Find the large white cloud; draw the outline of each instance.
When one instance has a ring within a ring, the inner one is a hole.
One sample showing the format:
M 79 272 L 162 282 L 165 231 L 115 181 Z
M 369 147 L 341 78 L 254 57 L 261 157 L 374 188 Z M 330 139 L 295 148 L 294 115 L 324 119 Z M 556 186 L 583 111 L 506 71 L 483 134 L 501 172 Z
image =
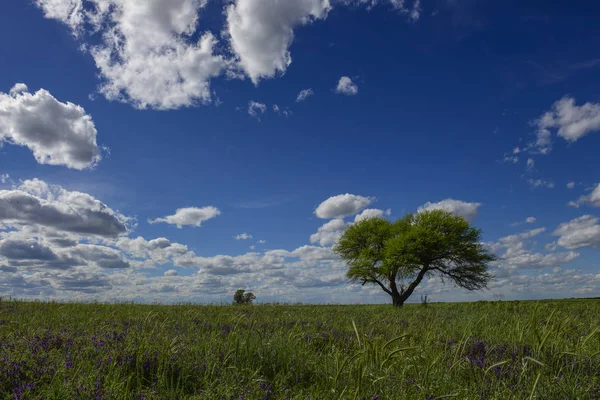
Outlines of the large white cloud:
M 326 18 L 333 5 L 366 5 L 387 4 L 414 20 L 418 19 L 421 11 L 420 0 L 415 0 L 407 7 L 404 0 L 334 0 L 302 0 L 229 0 L 224 2 L 225 26 L 221 27 L 222 41 L 201 26 L 201 14 L 209 0 L 33 0 L 47 18 L 60 21 L 71 29 L 75 37 L 83 43 L 82 48 L 91 54 L 102 78 L 100 91 L 107 99 L 130 102 L 138 108 L 172 109 L 211 102 L 210 80 L 222 74 L 235 78 L 247 76 L 256 84 L 262 79 L 271 78 L 284 73 L 291 62 L 290 47 L 294 39 L 294 29 Z M 345 85 L 347 94 L 356 94 L 356 85 Z
M 81 106 L 69 102 L 63 103 L 54 98 L 47 90 L 41 89 L 32 94 L 27 91 L 27 87 L 23 84 L 16 84 L 8 94 L 0 92 L 0 145 L 4 142 L 26 147 L 30 149 L 39 164 L 61 165 L 80 170 L 85 168 L 92 167 L 101 159 L 100 152 L 96 142 L 97 132 L 92 119 Z
M 478 210 L 482 203 L 472 202 L 466 202 L 449 198 L 436 203 L 428 202 L 418 208 L 417 212 L 420 212 L 434 210 L 444 210 L 449 212 L 455 215 L 460 216 L 464 218 L 469 222 L 474 220 L 477 215 Z
M 593 132 L 600 131 L 600 103 L 586 103 L 580 106 L 575 105 L 575 99 L 567 96 L 556 102 L 549 111 L 545 112 L 540 118 L 535 121 L 537 138 L 534 147 L 537 151 L 543 154 L 549 153 L 552 147 L 552 129 L 556 129 L 556 134 L 564 139 L 568 142 L 574 142 L 587 135 Z
M 559 237 L 557 244 L 567 249 L 577 249 L 587 247 L 600 247 L 600 218 L 590 215 L 585 215 L 561 224 L 552 234 Z
M 215 54 L 216 39 L 211 33 L 198 31 L 199 10 L 206 6 L 207 0 L 86 0 L 87 6 L 84 11 L 81 0 L 39 0 L 35 3 L 43 10 L 46 17 L 58 20 L 68 25 L 77 33 L 82 31 L 89 36 L 96 32 L 101 32 L 101 43 L 85 46 L 94 59 L 103 81 L 99 91 L 110 100 L 128 101 L 138 108 L 170 109 L 194 105 L 198 102 L 206 103 L 211 100 L 210 79 L 220 74 L 228 63 L 223 56 Z
M 315 210 L 315 215 L 320 218 L 326 219 L 341 218 L 359 213 L 361 211 L 371 204 L 373 198 L 363 197 L 363 196 L 346 193 L 344 194 L 333 196 L 322 202 Z
M 227 32 L 232 50 L 238 56 L 241 67 L 255 84 L 262 78 L 271 78 L 277 73 L 283 73 L 291 63 L 291 57 L 289 49 L 294 37 L 294 28 L 300 25 L 306 25 L 317 19 L 325 18 L 330 8 L 329 0 L 238 0 L 227 7 Z
M 24 226 L 40 226 L 70 233 L 103 237 L 116 237 L 127 233 L 128 218 L 118 212 L 113 210 L 98 200 L 86 193 L 74 191 L 69 191 L 59 186 L 48 185 L 43 181 L 34 179 L 25 181 L 14 190 L 0 190 L 0 225 L 19 227 Z
M 318 243 L 322 246 L 331 245 L 337 242 L 343 231 L 348 225 L 341 218 L 337 218 L 329 221 L 320 227 L 319 226 L 318 231 L 310 236 L 310 243 Z
M 147 221 L 152 224 L 161 223 L 165 223 L 175 225 L 179 228 L 186 226 L 191 226 L 200 227 L 203 222 L 216 217 L 222 213 L 215 207 L 211 206 L 201 208 L 195 207 L 180 208 L 176 210 L 175 214 L 160 218 Z

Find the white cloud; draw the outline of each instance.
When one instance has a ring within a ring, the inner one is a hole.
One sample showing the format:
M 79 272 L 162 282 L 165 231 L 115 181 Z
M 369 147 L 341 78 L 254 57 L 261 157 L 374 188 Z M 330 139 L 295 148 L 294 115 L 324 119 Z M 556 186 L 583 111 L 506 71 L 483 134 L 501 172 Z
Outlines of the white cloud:
M 499 241 L 501 243 L 506 247 L 510 247 L 510 246 L 518 243 L 526 239 L 532 238 L 544 232 L 545 232 L 546 228 L 543 227 L 539 228 L 533 229 L 517 234 L 511 235 L 500 238 Z
M 566 188 L 573 189 L 575 186 L 575 182 L 573 181 L 569 182 L 568 182 L 566 186 L 568 187 Z
M 238 240 L 245 240 L 252 239 L 253 236 L 251 234 L 243 233 L 235 236 L 235 239 Z
M 147 1 L 125 0 L 87 0 L 89 7 L 84 10 L 81 0 L 37 0 L 36 4 L 42 9 L 46 18 L 56 19 L 68 25 L 76 35 L 90 41 L 83 46 L 92 56 L 103 80 L 99 90 L 107 99 L 130 102 L 137 108 L 171 109 L 193 105 L 198 102 L 206 103 L 211 101 L 210 79 L 219 75 L 227 65 L 225 58 L 215 54 L 216 40 L 211 33 L 198 31 L 199 10 L 206 6 L 207 0 L 173 0 Z M 101 33 L 99 44 L 95 39 L 96 33 Z
M 598 183 L 590 194 L 581 196 L 577 201 L 572 201 L 568 203 L 571 206 L 578 208 L 582 205 L 588 205 L 592 207 L 600 207 L 600 183 Z
M 334 196 L 333 196 L 324 201 L 316 208 L 315 213 L 316 216 L 323 219 L 330 219 L 343 217 L 356 214 L 358 213 L 370 205 L 373 200 L 374 199 L 348 193 Z
M 538 179 L 528 179 L 528 184 L 533 188 L 535 188 L 542 187 L 551 189 L 555 187 L 554 183 L 555 182 Z
M 256 243 L 263 244 L 267 243 L 266 242 L 266 240 L 260 240 Z
M 312 88 L 307 88 L 309 89 L 304 89 L 300 91 L 296 99 L 296 102 L 300 102 L 305 100 L 309 97 L 315 94 Z
M 337 218 L 331 220 L 319 227 L 317 232 L 310 236 L 310 243 L 318 243 L 322 246 L 331 245 L 335 243 L 339 238 L 343 232 L 347 225 L 341 218 Z
M 576 141 L 592 132 L 600 131 L 600 104 L 596 103 L 586 103 L 580 106 L 575 105 L 575 99 L 571 97 L 565 97 L 553 104 L 551 109 L 542 115 L 535 123 L 537 130 L 537 139 L 534 145 L 537 151 L 543 154 L 547 154 L 551 149 L 552 145 L 552 134 L 551 129 L 556 129 L 559 136 L 571 143 Z
M 358 87 L 350 78 L 346 76 L 342 76 L 339 80 L 336 89 L 335 88 L 336 93 L 351 96 L 356 95 L 358 92 Z
M 178 274 L 176 270 L 170 269 L 172 270 L 169 270 L 165 271 L 163 275 L 166 276 L 178 276 Z
M 174 215 L 167 216 L 162 218 L 158 218 L 147 221 L 151 224 L 162 223 L 172 224 L 180 228 L 184 226 L 191 226 L 200 227 L 202 222 L 209 220 L 221 214 L 221 212 L 216 208 L 212 206 L 208 206 L 203 208 L 191 207 L 177 209 Z
M 474 220 L 477 215 L 478 209 L 481 205 L 481 203 L 471 202 L 466 202 L 449 198 L 436 203 L 428 202 L 418 208 L 417 212 L 429 211 L 438 209 L 447 211 L 455 215 L 460 216 L 464 218 L 470 222 Z
M 174 243 L 163 237 L 154 239 L 148 241 L 142 237 L 133 238 L 125 237 L 118 240 L 115 244 L 115 246 L 133 258 L 144 260 L 149 260 L 153 263 L 161 265 L 172 262 L 175 257 L 193 256 L 192 252 L 188 250 L 187 246 L 178 243 Z
M 540 268 L 553 267 L 567 263 L 578 257 L 580 254 L 572 251 L 570 252 L 565 252 L 545 254 L 535 253 L 533 254 L 529 253 L 516 255 L 507 259 L 507 262 L 510 267 L 523 268 Z
M 10 179 L 10 175 L 6 173 L 2 173 L 4 174 L 0 174 L 0 183 L 7 183 Z
M 81 0 L 34 0 L 37 6 L 42 9 L 46 18 L 58 20 L 68 25 L 72 29 L 74 33 L 77 33 L 83 21 L 84 16 L 83 1 Z
M 253 117 L 259 120 L 262 115 L 267 111 L 267 108 L 265 104 L 253 101 L 250 101 L 248 105 L 248 114 Z
M 384 210 L 378 209 L 365 209 L 359 214 L 355 216 L 354 223 L 356 223 L 368 218 L 380 217 L 387 216 L 391 215 L 391 209 Z
M 260 79 L 273 77 L 278 73 L 284 73 L 292 61 L 289 49 L 294 37 L 293 29 L 298 26 L 308 24 L 317 19 L 325 19 L 330 8 L 329 0 L 236 0 L 233 4 L 229 5 L 226 10 L 227 24 L 226 28 L 232 52 L 238 57 L 240 66 L 256 85 Z
M 128 233 L 127 225 L 130 219 L 112 209 L 88 194 L 64 189 L 62 187 L 49 185 L 38 179 L 23 181 L 15 190 L 0 190 L 0 223 L 14 227 L 31 226 L 40 226 L 77 234 L 107 237 L 115 237 Z
M 487 244 L 488 248 L 499 256 L 498 261 L 491 263 L 492 271 L 498 278 L 510 276 L 517 269 L 534 269 L 554 267 L 567 263 L 577 258 L 581 254 L 574 252 L 554 252 L 546 254 L 536 253 L 532 250 L 535 246 L 535 242 L 528 245 L 528 241 L 546 231 L 546 229 L 542 227 L 511 235 L 500 238 L 497 242 Z M 545 246 L 546 250 L 552 251 L 556 250 L 556 246 L 550 244 Z
M 100 152 L 96 142 L 97 131 L 91 118 L 82 107 L 69 102 L 63 103 L 54 98 L 48 91 L 41 89 L 32 94 L 27 91 L 27 87 L 23 84 L 17 84 L 11 89 L 9 94 L 0 92 L 0 145 L 4 142 L 26 147 L 30 149 L 39 164 L 62 165 L 79 170 L 95 166 L 101 159 Z
M 505 156 L 503 159 L 504 162 L 506 163 L 510 163 L 514 164 L 518 163 L 519 159 L 519 157 L 515 156 Z
M 598 218 L 590 215 L 585 215 L 561 224 L 557 228 L 552 234 L 559 237 L 557 244 L 567 249 L 577 249 L 587 247 L 600 247 L 600 224 Z
M 79 244 L 69 251 L 70 255 L 80 257 L 85 261 L 85 265 L 94 265 L 100 268 L 118 269 L 131 267 L 128 261 L 124 259 L 121 252 L 115 249 L 109 247 L 89 244 Z

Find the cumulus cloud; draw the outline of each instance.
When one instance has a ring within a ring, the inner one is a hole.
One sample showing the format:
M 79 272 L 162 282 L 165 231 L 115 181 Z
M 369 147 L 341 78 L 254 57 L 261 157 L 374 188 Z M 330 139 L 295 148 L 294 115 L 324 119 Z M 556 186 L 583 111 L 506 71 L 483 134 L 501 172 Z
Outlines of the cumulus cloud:
M 134 258 L 141 259 L 147 259 L 159 265 L 165 264 L 172 261 L 174 258 L 192 254 L 185 245 L 178 243 L 174 243 L 164 237 L 148 240 L 140 236 L 134 239 L 126 237 L 119 239 L 115 244 L 115 246 Z
M 259 120 L 260 120 L 261 116 L 267 111 L 267 108 L 265 104 L 253 101 L 250 101 L 248 105 L 248 114 L 253 117 Z
M 246 233 L 242 233 L 235 236 L 235 239 L 238 240 L 246 240 L 251 239 L 254 237 L 250 234 Z
M 578 208 L 583 205 L 587 205 L 593 207 L 600 207 L 600 182 L 595 187 L 590 194 L 581 196 L 578 200 L 569 202 L 568 205 Z
M 373 200 L 372 198 L 364 197 L 363 196 L 346 193 L 341 195 L 333 196 L 322 202 L 315 210 L 315 215 L 320 218 L 325 219 L 341 218 L 359 213 L 361 211 L 371 204 Z
M 69 102 L 63 103 L 54 98 L 48 91 L 41 89 L 33 94 L 29 93 L 25 84 L 16 84 L 8 94 L 0 92 L 0 145 L 4 142 L 26 147 L 32 151 L 37 162 L 41 164 L 60 165 L 79 170 L 92 167 L 102 159 L 96 141 L 97 132 L 92 119 L 81 106 Z
M 567 249 L 576 249 L 588 247 L 600 247 L 600 219 L 591 215 L 584 215 L 568 222 L 562 223 L 558 227 L 553 233 L 553 235 L 558 236 L 558 245 L 559 245 Z
M 460 216 L 464 218 L 470 222 L 474 220 L 478 213 L 478 209 L 481 205 L 481 203 L 471 202 L 466 202 L 449 198 L 436 203 L 428 202 L 418 208 L 417 212 L 429 211 L 438 209 L 447 211 L 455 215 Z
M 358 87 L 350 78 L 346 76 L 342 76 L 339 80 L 336 89 L 335 88 L 336 93 L 345 95 L 350 96 L 356 95 L 358 92 Z
M 354 223 L 356 223 L 369 218 L 388 216 L 391 215 L 391 209 L 384 210 L 378 209 L 365 209 L 359 214 L 355 216 Z
M 502 278 L 511 275 L 515 269 L 534 269 L 554 267 L 568 263 L 581 255 L 575 252 L 552 252 L 545 254 L 532 252 L 535 245 L 528 242 L 547 230 L 542 227 L 499 238 L 497 242 L 487 244 L 488 248 L 498 255 L 498 260 L 492 263 L 492 272 L 498 277 Z M 546 246 L 546 250 L 551 251 L 557 250 L 555 246 Z
M 301 102 L 305 100 L 309 97 L 315 94 L 312 88 L 307 88 L 309 89 L 304 89 L 300 91 L 298 95 L 297 94 L 296 102 Z
M 162 218 L 158 218 L 147 221 L 151 224 L 164 223 L 175 225 L 180 229 L 184 226 L 191 226 L 200 227 L 203 222 L 216 217 L 222 213 L 215 207 L 211 206 L 201 208 L 193 207 L 181 208 L 177 209 L 174 215 L 170 215 Z
M 330 9 L 329 0 L 290 0 L 286 1 L 272 0 L 236 0 L 233 4 L 229 5 L 226 10 L 227 25 L 226 30 L 232 51 L 238 58 L 240 67 L 249 78 L 256 84 L 263 78 L 272 78 L 278 73 L 284 73 L 292 61 L 289 48 L 293 41 L 295 27 L 308 24 L 317 19 L 324 19 Z
M 84 10 L 81 0 L 37 0 L 35 4 L 42 9 L 46 18 L 58 20 L 69 26 L 76 35 L 87 41 L 83 46 L 93 58 L 103 80 L 99 90 L 107 99 L 130 102 L 137 108 L 171 109 L 193 105 L 198 102 L 206 103 L 211 101 L 210 79 L 219 75 L 228 63 L 223 56 L 215 54 L 216 38 L 209 32 L 203 32 L 198 29 L 199 11 L 206 5 L 207 0 L 135 1 L 129 0 L 88 0 Z M 100 33 L 100 43 L 92 39 L 95 33 Z
M 92 263 L 101 268 L 118 269 L 125 268 L 129 268 L 130 266 L 129 262 L 124 259 L 118 250 L 105 246 L 86 244 L 77 244 L 70 252 L 73 256 L 80 257 L 88 262 L 85 263 L 89 266 Z
M 177 276 L 178 274 L 176 270 L 170 269 L 172 270 L 169 270 L 165 271 L 163 275 L 166 276 Z
M 335 243 L 339 238 L 343 232 L 347 225 L 341 218 L 337 218 L 329 221 L 320 227 L 316 233 L 310 236 L 310 243 L 318 243 L 322 246 L 331 245 Z
M 284 74 L 292 61 L 290 49 L 294 39 L 294 30 L 326 18 L 332 6 L 353 4 L 373 6 L 380 3 L 390 5 L 396 10 L 414 20 L 419 18 L 421 11 L 420 0 L 415 0 L 408 6 L 404 0 L 285 0 L 230 0 L 226 2 L 224 11 L 226 22 L 219 35 L 228 43 L 219 42 L 219 38 L 200 25 L 201 15 L 209 0 L 33 0 L 47 18 L 59 21 L 69 27 L 84 51 L 92 56 L 102 80 L 98 91 L 110 100 L 127 102 L 138 108 L 172 109 L 210 103 L 213 96 L 210 87 L 211 80 L 222 75 L 232 78 L 249 77 L 255 85 L 261 80 Z M 339 93 L 355 95 L 357 86 L 345 77 Z
M 59 186 L 48 185 L 43 181 L 34 179 L 25 181 L 14 190 L 0 190 L 0 224 L 19 227 L 26 225 L 50 227 L 56 230 L 86 235 L 105 237 L 116 237 L 128 232 L 127 224 L 130 219 L 112 209 L 88 194 L 74 191 L 69 191 Z
M 600 130 L 600 104 L 596 103 L 586 103 L 580 106 L 575 105 L 575 99 L 567 96 L 556 102 L 549 111 L 546 112 L 538 119 L 534 123 L 537 129 L 536 134 L 536 141 L 533 146 L 539 153 L 544 154 L 549 153 L 552 147 L 552 129 L 556 130 L 556 134 L 568 142 L 572 143 L 589 134 Z
M 535 253 L 520 254 L 513 257 L 509 257 L 507 260 L 509 266 L 520 268 L 538 268 L 555 267 L 559 265 L 567 263 L 577 258 L 580 254 L 572 251 L 570 252 L 565 252 L 545 254 Z

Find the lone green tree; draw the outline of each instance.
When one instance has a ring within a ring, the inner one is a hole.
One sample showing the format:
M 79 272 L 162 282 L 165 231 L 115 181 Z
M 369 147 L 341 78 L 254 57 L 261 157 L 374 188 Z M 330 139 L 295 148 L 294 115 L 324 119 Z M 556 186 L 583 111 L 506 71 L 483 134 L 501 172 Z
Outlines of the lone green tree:
M 351 282 L 359 282 L 363 285 L 368 284 L 376 284 L 385 292 L 390 295 L 394 306 L 401 307 L 422 281 L 425 276 L 439 275 L 443 281 L 450 281 L 459 287 L 471 290 L 485 289 L 493 276 L 487 272 L 487 264 L 496 258 L 481 244 L 481 230 L 474 228 L 463 218 L 442 210 L 434 210 L 413 214 L 408 214 L 394 223 L 380 217 L 366 219 L 347 228 L 334 247 L 334 251 L 349 265 L 347 276 Z
M 253 293 L 249 292 L 244 292 L 246 291 L 242 289 L 238 289 L 234 295 L 234 302 L 232 303 L 239 305 L 247 305 L 252 304 L 253 300 L 257 299 L 256 298 L 256 297 Z

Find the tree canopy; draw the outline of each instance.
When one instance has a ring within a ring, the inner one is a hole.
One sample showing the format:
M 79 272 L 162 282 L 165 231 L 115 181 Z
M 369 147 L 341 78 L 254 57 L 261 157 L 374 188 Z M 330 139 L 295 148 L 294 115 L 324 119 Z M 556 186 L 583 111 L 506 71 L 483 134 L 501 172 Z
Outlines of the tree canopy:
M 254 299 L 255 301 L 256 297 L 252 292 L 247 292 L 246 293 L 244 289 L 238 289 L 234 295 L 234 304 L 243 305 L 247 305 L 252 304 L 252 303 Z
M 444 281 L 450 281 L 459 287 L 469 290 L 485 289 L 493 276 L 487 272 L 487 264 L 496 258 L 481 244 L 481 230 L 474 228 L 463 218 L 442 210 L 432 210 L 414 214 L 408 214 L 394 222 L 378 217 L 365 219 L 347 228 L 334 247 L 334 251 L 348 264 L 347 277 L 353 282 L 378 285 L 382 290 L 390 295 L 395 306 L 402 306 L 425 276 L 437 274 Z

